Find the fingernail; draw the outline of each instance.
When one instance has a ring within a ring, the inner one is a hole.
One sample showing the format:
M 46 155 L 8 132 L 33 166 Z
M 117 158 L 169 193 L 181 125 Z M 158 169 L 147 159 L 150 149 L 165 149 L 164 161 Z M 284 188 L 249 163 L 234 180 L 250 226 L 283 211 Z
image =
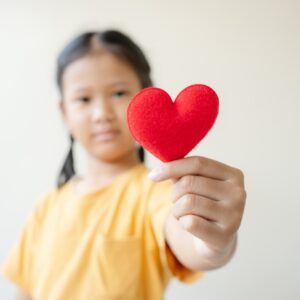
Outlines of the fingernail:
M 148 173 L 148 178 L 152 180 L 159 180 L 161 178 L 162 174 L 162 170 L 159 168 L 153 168 L 155 169 L 151 170 L 152 171 Z

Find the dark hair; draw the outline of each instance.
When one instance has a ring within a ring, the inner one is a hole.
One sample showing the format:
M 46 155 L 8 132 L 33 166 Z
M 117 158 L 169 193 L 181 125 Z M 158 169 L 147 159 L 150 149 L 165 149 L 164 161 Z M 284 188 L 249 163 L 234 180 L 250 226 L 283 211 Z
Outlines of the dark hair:
M 93 50 L 95 43 L 99 45 L 103 48 L 125 60 L 134 69 L 140 80 L 142 88 L 145 88 L 153 85 L 150 75 L 151 69 L 147 60 L 141 49 L 129 37 L 117 30 L 106 30 L 101 32 L 88 32 L 81 34 L 73 39 L 62 51 L 58 57 L 57 62 L 57 68 L 56 79 L 58 87 L 61 93 L 63 93 L 62 88 L 62 79 L 65 69 L 74 61 L 88 54 Z M 57 180 L 57 186 L 60 187 L 75 175 L 73 153 L 73 147 L 74 139 L 70 134 L 70 139 L 71 145 L 65 161 L 62 167 Z M 137 151 L 139 157 L 142 162 L 144 161 L 144 149 L 140 146 Z

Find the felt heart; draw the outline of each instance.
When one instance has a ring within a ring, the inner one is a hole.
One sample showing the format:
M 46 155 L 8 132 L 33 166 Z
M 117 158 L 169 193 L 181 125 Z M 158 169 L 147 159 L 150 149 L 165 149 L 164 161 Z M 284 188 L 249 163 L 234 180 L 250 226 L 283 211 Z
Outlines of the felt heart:
M 164 162 L 170 161 L 182 158 L 192 150 L 206 135 L 213 125 L 218 114 L 219 106 L 219 102 L 217 94 L 208 86 L 200 84 L 195 84 L 185 88 L 181 91 L 173 102 L 169 94 L 160 88 L 152 87 L 145 88 L 135 95 L 129 104 L 127 111 L 127 117 L 128 127 L 132 135 L 138 143 L 159 159 Z

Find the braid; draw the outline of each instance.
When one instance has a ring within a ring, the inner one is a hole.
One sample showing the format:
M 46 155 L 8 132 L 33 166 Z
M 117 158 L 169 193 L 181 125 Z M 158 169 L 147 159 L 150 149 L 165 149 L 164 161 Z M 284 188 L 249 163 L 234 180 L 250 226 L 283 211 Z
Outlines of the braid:
M 70 148 L 65 161 L 59 174 L 57 182 L 57 187 L 61 187 L 64 184 L 71 178 L 75 175 L 74 165 L 73 150 L 74 139 L 71 134 L 70 137 L 70 141 L 71 143 Z
M 138 155 L 141 162 L 144 162 L 145 160 L 145 152 L 143 148 L 144 147 L 139 147 L 138 150 Z

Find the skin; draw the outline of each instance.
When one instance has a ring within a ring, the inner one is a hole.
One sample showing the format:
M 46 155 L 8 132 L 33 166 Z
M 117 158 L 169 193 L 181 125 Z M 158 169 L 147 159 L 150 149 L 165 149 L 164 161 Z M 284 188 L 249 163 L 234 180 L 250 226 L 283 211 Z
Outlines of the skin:
M 130 66 L 115 56 L 104 50 L 98 50 L 75 61 L 68 66 L 63 74 L 62 83 L 62 98 L 59 102 L 59 108 L 68 131 L 72 134 L 76 142 L 80 143 L 86 151 L 87 163 L 86 173 L 84 177 L 77 177 L 74 181 L 74 188 L 79 196 L 98 189 L 108 184 L 113 180 L 115 176 L 140 163 L 136 149 L 136 144 L 127 127 L 126 114 L 127 107 L 131 98 L 141 89 L 140 80 Z M 112 140 L 104 142 L 97 140 L 93 135 L 93 133 L 106 130 L 112 130 L 116 132 Z M 22 300 L 28 300 L 33 299 L 24 291 L 19 288 L 15 299 Z
M 139 160 L 136 149 L 136 144 L 127 127 L 126 114 L 127 107 L 131 98 L 141 89 L 140 80 L 130 66 L 109 52 L 104 51 L 96 52 L 77 60 L 68 66 L 63 75 L 63 98 L 60 102 L 60 108 L 66 125 L 76 141 L 81 144 L 86 151 L 87 157 L 87 172 L 85 178 L 77 178 L 76 183 L 77 191 L 80 195 L 105 185 L 112 181 L 116 175 L 139 163 Z M 110 141 L 104 142 L 97 141 L 92 135 L 96 132 L 104 130 L 116 130 L 116 136 Z
M 131 67 L 119 58 L 104 50 L 98 51 L 77 60 L 69 65 L 64 72 L 62 86 L 63 93 L 59 106 L 66 126 L 76 141 L 81 144 L 86 151 L 87 157 L 87 170 L 84 177 L 77 177 L 73 184 L 78 194 L 88 193 L 108 184 L 117 175 L 139 163 L 135 142 L 128 129 L 126 119 L 126 111 L 130 100 L 141 88 L 139 79 Z M 181 263 L 190 269 L 203 271 L 218 268 L 226 264 L 232 256 L 236 248 L 237 232 L 240 225 L 244 209 L 246 197 L 243 172 L 238 169 L 208 158 L 196 156 L 182 159 L 163 164 L 149 174 L 149 178 L 155 181 L 171 179 L 173 184 L 172 200 L 174 204 L 165 224 L 165 239 L 173 252 Z M 92 133 L 109 129 L 115 130 L 116 134 L 112 140 L 104 142 L 96 140 Z M 32 298 L 20 290 L 17 299 L 23 300 Z
M 174 204 L 166 222 L 165 231 L 166 240 L 173 252 L 182 264 L 193 270 L 204 271 L 218 268 L 226 264 L 233 255 L 236 248 L 237 240 L 237 232 L 240 226 L 244 210 L 246 197 L 246 193 L 244 185 L 244 176 L 242 171 L 236 168 L 205 157 L 193 156 L 163 164 L 157 169 L 153 170 L 148 176 L 155 181 L 159 181 L 170 179 L 174 181 L 172 196 L 172 200 Z

